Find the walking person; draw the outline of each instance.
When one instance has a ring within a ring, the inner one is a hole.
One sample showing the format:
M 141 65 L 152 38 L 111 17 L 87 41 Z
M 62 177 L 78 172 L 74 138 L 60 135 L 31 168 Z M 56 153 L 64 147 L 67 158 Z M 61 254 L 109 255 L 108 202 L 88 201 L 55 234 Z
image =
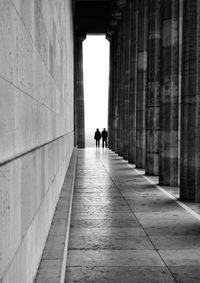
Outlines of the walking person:
M 100 145 L 101 133 L 100 132 L 98 128 L 97 128 L 94 135 L 94 139 L 96 140 L 96 149 L 98 147 L 99 149 Z
M 107 132 L 105 128 L 104 128 L 101 134 L 102 138 L 102 146 L 104 149 L 104 146 L 107 147 L 107 143 L 108 131 Z

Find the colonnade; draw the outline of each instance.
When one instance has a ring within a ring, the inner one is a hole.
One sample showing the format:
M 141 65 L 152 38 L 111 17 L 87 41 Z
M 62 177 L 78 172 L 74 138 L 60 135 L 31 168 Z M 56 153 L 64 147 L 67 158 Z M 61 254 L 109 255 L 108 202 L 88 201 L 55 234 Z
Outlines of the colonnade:
M 159 184 L 173 186 L 180 186 L 180 199 L 199 202 L 200 198 L 200 69 L 200 49 L 199 45 L 200 35 L 200 2 L 196 0 L 131 0 L 125 1 L 121 9 L 121 17 L 116 28 L 109 37 L 110 43 L 110 74 L 108 126 L 109 134 L 109 148 L 136 165 L 136 168 L 144 168 L 147 175 L 159 175 Z

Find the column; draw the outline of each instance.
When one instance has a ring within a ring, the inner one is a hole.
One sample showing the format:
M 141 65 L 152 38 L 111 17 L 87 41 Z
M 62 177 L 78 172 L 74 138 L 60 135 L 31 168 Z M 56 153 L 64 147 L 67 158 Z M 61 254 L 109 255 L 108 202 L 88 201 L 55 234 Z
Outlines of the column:
M 130 45 L 131 36 L 130 31 L 131 31 L 130 27 L 131 21 L 130 22 L 131 10 L 131 3 L 130 0 L 127 4 L 125 11 L 125 20 L 124 24 L 125 28 L 124 41 L 124 49 L 125 55 L 124 62 L 125 66 L 124 73 L 124 124 L 123 129 L 124 127 L 123 140 L 123 157 L 124 159 L 128 159 L 129 155 L 129 119 L 130 99 Z
M 180 185 L 180 149 L 181 131 L 181 100 L 182 82 L 182 51 L 183 33 L 183 0 L 179 0 L 179 98 L 178 115 L 179 115 L 178 122 L 178 160 L 178 169 L 179 167 L 178 174 L 178 185 Z
M 137 88 L 137 95 L 136 126 L 136 168 L 145 168 L 145 150 L 146 152 L 145 143 L 146 121 L 146 97 L 147 75 L 147 62 L 148 30 L 148 0 L 139 0 L 139 14 L 138 37 L 138 65 Z
M 83 60 L 82 47 L 82 43 L 85 38 L 85 36 L 75 36 L 75 45 L 74 49 L 75 53 L 75 64 L 74 70 L 75 68 L 74 76 L 74 80 L 75 86 L 74 91 L 75 89 L 75 129 L 76 143 L 79 149 L 80 148 L 84 148 L 85 146 L 85 135 L 84 114 L 84 98 L 83 77 Z
M 160 149 L 159 172 L 159 180 L 160 184 L 164 185 L 177 186 L 178 184 L 178 119 L 179 88 L 179 1 L 175 0 L 162 0 L 162 22 L 163 28 L 161 58 L 161 85 L 160 108 Z
M 118 100 L 117 93 L 118 89 L 117 88 L 118 83 L 117 79 L 118 81 L 117 75 L 118 77 L 118 62 L 120 54 L 119 56 L 118 52 L 118 37 L 116 32 L 113 37 L 113 118 L 114 116 L 112 123 L 113 121 L 113 148 L 116 153 L 118 150 L 117 130 L 118 126 Z
M 180 141 L 181 149 L 180 172 L 180 198 L 186 200 L 200 202 L 200 44 L 199 46 L 200 38 L 200 2 L 197 0 L 183 1 L 184 8 L 183 19 L 183 53 L 182 76 L 181 116 L 181 143 Z
M 149 0 L 149 25 L 148 48 L 148 66 L 147 89 L 146 112 L 146 152 L 145 173 L 148 175 L 159 175 L 159 136 L 160 132 L 159 125 L 160 98 L 160 43 L 161 21 L 161 0 Z
M 115 147 L 115 152 L 118 153 L 119 153 L 119 136 L 120 131 L 119 122 L 120 98 L 120 89 L 121 69 L 120 71 L 121 63 L 121 44 L 122 46 L 121 37 L 121 26 L 119 26 L 116 32 L 116 55 L 115 74 L 115 78 L 116 82 L 115 87 L 116 85 L 115 96 L 116 100 L 115 105 Z
M 138 52 L 138 0 L 134 0 L 136 1 L 131 1 L 131 19 L 130 17 L 131 25 L 131 35 L 130 66 L 130 94 L 129 113 L 129 162 L 134 163 L 136 162 L 136 108 L 137 86 L 137 74 Z
M 114 103 L 114 94 L 115 96 L 114 89 L 114 83 L 115 85 L 114 76 L 114 40 L 112 37 L 110 40 L 110 58 L 109 67 L 110 71 L 109 76 L 109 88 L 108 107 L 108 131 L 109 135 L 108 140 L 108 147 L 109 149 L 113 149 L 114 147 L 114 118 L 115 120 L 114 113 L 115 106 Z
M 119 28 L 121 29 L 121 34 L 120 57 L 120 62 L 119 75 L 120 73 L 119 82 L 119 98 L 118 102 L 119 112 L 119 149 L 118 154 L 121 156 L 123 156 L 123 152 L 124 146 L 123 148 L 124 142 L 123 138 L 124 134 L 124 81 L 125 75 L 124 77 L 125 65 L 125 30 L 124 15 L 124 11 L 123 13 L 122 20 L 121 24 Z

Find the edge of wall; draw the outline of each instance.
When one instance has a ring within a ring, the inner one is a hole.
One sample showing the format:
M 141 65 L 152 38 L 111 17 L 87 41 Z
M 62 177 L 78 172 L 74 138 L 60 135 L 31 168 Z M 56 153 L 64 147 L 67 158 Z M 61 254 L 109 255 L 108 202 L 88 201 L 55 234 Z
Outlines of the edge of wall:
M 69 239 L 70 224 L 71 220 L 71 216 L 73 197 L 74 187 L 76 170 L 77 158 L 77 148 L 75 147 L 70 161 L 69 170 L 69 177 L 72 177 L 67 179 L 67 184 L 71 182 L 71 191 L 70 202 L 68 218 L 67 229 L 66 231 L 65 246 L 63 259 L 62 266 L 60 279 L 60 283 L 64 283 L 65 279 L 66 265 L 67 259 L 67 255 Z M 62 195 L 62 192 L 61 193 Z
M 77 160 L 77 148 L 75 147 L 72 154 L 69 165 L 62 188 L 61 192 L 55 212 L 50 230 L 45 246 L 43 254 L 37 273 L 34 283 L 42 283 L 46 282 L 53 283 L 64 283 L 65 277 L 65 273 L 67 257 L 69 234 L 71 215 L 74 185 Z

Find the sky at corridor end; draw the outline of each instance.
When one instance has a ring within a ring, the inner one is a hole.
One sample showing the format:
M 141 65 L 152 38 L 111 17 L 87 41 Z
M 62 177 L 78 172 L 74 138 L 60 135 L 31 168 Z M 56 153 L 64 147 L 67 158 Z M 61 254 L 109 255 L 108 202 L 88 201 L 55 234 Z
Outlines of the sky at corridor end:
M 86 145 L 87 147 L 94 146 L 94 132 L 98 127 L 101 132 L 103 128 L 107 128 L 108 112 L 108 91 L 109 69 L 109 43 L 103 35 L 101 36 L 87 36 L 86 40 L 83 43 L 83 59 L 84 81 L 84 87 L 85 109 L 85 127 Z

